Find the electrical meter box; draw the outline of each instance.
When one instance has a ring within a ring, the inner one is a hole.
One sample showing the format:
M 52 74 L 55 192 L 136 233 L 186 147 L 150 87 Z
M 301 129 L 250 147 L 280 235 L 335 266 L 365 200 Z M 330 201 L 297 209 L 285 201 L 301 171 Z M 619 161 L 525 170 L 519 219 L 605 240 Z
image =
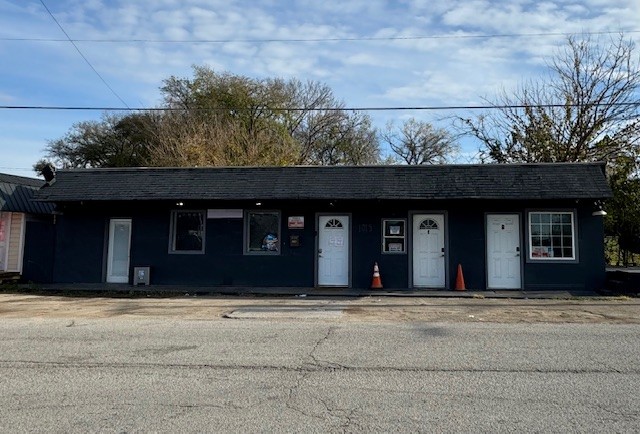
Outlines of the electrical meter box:
M 150 267 L 134 267 L 134 286 L 143 285 L 150 285 Z

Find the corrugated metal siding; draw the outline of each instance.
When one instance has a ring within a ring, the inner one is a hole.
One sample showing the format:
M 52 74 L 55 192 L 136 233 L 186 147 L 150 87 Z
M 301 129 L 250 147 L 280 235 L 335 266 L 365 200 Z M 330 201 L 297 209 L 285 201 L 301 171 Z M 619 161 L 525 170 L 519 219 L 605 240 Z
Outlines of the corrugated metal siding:
M 20 212 L 32 214 L 51 214 L 53 210 L 53 206 L 47 203 L 37 202 L 33 200 L 34 193 L 44 184 L 44 181 L 36 179 L 4 174 L 0 174 L 0 211 L 13 212 Z

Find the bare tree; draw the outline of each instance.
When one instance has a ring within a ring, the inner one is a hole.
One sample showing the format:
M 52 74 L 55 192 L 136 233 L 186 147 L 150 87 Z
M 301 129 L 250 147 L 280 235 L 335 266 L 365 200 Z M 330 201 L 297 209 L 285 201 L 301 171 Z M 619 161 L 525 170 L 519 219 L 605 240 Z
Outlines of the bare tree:
M 557 162 L 606 161 L 609 181 L 614 197 L 607 202 L 608 214 L 605 220 L 605 232 L 616 239 L 625 263 L 629 252 L 640 251 L 640 176 L 640 56 L 636 53 L 634 42 L 620 35 L 605 41 L 600 39 L 569 37 L 565 46 L 555 54 L 548 65 L 549 76 L 544 79 L 528 82 L 512 93 L 504 91 L 491 103 L 497 109 L 474 119 L 461 119 L 469 132 L 482 142 L 481 157 L 484 161 L 503 163 L 520 162 Z
M 485 160 L 502 163 L 509 162 L 560 162 L 604 160 L 615 157 L 638 145 L 640 129 L 639 113 L 640 67 L 639 57 L 634 53 L 635 44 L 621 35 L 604 44 L 589 37 L 581 38 L 569 37 L 565 46 L 557 52 L 548 65 L 549 76 L 544 79 L 528 82 L 512 93 L 504 91 L 493 101 L 487 101 L 497 109 L 473 119 L 462 119 L 467 131 L 482 142 L 481 157 Z
M 392 121 L 388 123 L 385 131 L 381 133 L 382 140 L 388 144 L 393 152 L 405 163 L 411 165 L 434 164 L 443 164 L 450 160 L 459 150 L 459 146 L 453 137 L 447 130 L 436 128 L 428 122 L 415 120 L 415 118 L 411 118 L 403 123 L 400 127 L 396 127 Z

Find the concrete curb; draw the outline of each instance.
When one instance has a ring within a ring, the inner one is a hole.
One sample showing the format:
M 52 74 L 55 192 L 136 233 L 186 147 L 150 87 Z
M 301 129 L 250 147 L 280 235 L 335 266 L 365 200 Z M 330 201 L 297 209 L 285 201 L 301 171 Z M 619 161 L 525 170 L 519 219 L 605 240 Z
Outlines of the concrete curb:
M 33 294 L 52 295 L 120 297 L 133 296 L 158 297 L 185 296 L 216 296 L 223 295 L 227 296 L 250 297 L 323 297 L 415 297 L 458 298 L 547 299 L 562 299 L 613 296 L 619 295 L 580 290 L 554 290 L 532 291 L 520 290 L 486 291 L 468 290 L 464 291 L 442 290 L 418 290 L 410 289 L 376 290 L 345 288 L 306 288 L 284 287 L 238 287 L 167 285 L 133 286 L 126 284 L 106 284 L 68 284 L 12 285 L 4 288 L 0 285 L 0 291 Z

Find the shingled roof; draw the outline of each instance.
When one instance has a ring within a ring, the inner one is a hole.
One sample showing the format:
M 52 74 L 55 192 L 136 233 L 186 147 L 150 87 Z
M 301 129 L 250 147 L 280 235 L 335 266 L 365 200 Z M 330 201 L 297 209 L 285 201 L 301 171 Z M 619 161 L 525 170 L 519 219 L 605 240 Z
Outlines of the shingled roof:
M 33 200 L 34 193 L 46 182 L 42 180 L 0 173 L 0 211 L 13 212 L 19 212 L 33 214 L 50 214 L 53 210 L 53 205 L 47 203 L 37 202 Z
M 132 168 L 59 170 L 55 182 L 37 193 L 38 200 L 59 202 L 88 201 L 168 200 L 339 199 L 369 200 L 374 199 L 463 199 L 467 198 L 488 199 L 599 199 L 612 196 L 601 163 L 557 164 L 476 165 L 388 166 L 317 166 L 261 167 L 183 168 Z

